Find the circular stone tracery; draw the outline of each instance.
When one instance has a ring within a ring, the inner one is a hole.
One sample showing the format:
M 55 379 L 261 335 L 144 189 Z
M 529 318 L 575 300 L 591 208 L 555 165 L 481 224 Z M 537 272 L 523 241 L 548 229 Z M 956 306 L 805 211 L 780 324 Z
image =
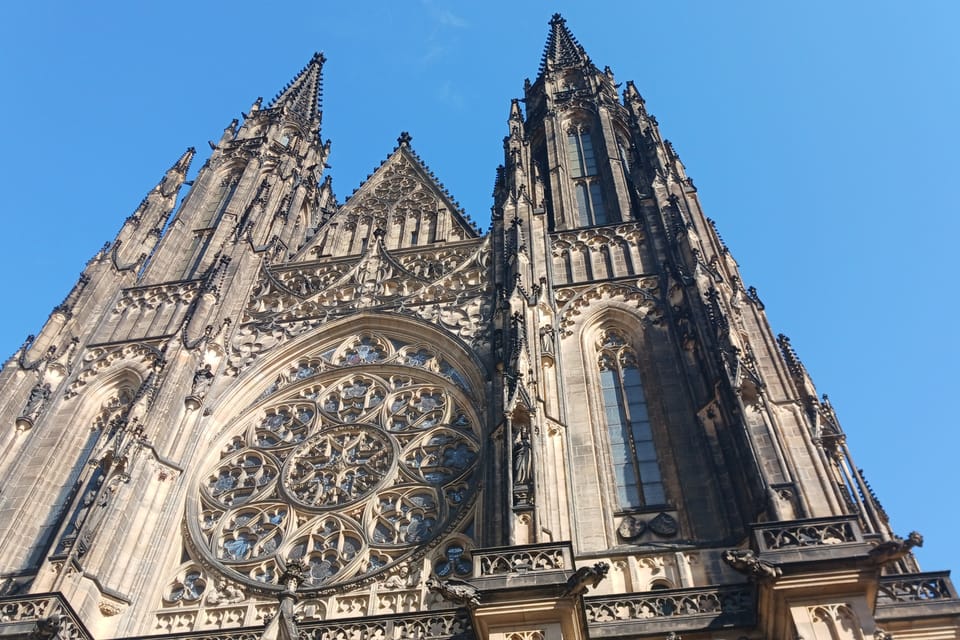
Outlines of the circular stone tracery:
M 377 360 L 351 364 L 347 353 L 345 365 L 294 376 L 288 385 L 268 396 L 224 438 L 222 453 L 201 479 L 198 496 L 188 503 L 188 526 L 192 547 L 208 566 L 215 566 L 226 577 L 263 589 L 279 589 L 278 579 L 290 561 L 301 562 L 307 569 L 302 589 L 324 593 L 344 585 L 367 581 L 399 564 L 422 554 L 466 517 L 474 500 L 480 448 L 479 425 L 473 405 L 454 379 L 405 360 L 407 350 L 385 341 Z
M 370 494 L 382 481 L 389 472 L 395 459 L 393 446 L 387 435 L 373 427 L 361 425 L 350 427 L 333 427 L 316 435 L 296 448 L 285 463 L 282 486 L 288 497 L 301 506 L 321 509 L 345 506 L 358 501 Z

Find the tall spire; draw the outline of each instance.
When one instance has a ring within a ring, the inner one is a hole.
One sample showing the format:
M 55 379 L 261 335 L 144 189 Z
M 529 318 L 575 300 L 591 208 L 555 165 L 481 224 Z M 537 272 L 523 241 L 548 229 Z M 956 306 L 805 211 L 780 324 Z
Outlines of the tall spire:
M 567 68 L 589 63 L 589 58 L 581 45 L 566 26 L 566 21 L 559 13 L 555 13 L 549 23 L 551 29 L 544 50 L 539 71 L 539 75 L 556 68 Z
M 305 123 L 315 125 L 319 131 L 321 116 L 322 90 L 322 69 L 325 58 L 323 54 L 319 52 L 314 54 L 309 62 L 290 83 L 285 86 L 270 103 L 269 108 L 282 108 Z

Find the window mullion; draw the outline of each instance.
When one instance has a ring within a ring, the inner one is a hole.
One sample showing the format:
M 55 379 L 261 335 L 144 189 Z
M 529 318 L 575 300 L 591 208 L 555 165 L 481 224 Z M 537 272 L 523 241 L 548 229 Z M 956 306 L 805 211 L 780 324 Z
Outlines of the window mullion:
M 624 422 L 628 442 L 631 454 L 631 461 L 637 481 L 637 490 L 640 496 L 641 504 L 646 504 L 646 499 L 644 493 L 644 480 L 640 470 L 639 457 L 634 436 L 633 425 L 629 408 L 629 397 L 626 392 L 624 372 L 620 363 L 619 358 L 617 358 L 618 398 L 621 410 L 621 415 Z

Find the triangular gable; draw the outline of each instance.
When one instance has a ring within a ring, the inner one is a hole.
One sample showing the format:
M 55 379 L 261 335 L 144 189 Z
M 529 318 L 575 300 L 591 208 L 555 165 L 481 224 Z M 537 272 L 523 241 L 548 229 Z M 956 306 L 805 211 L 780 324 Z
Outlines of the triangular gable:
M 305 247 L 299 251 L 295 261 L 307 261 L 327 257 L 360 256 L 375 241 L 374 233 L 378 228 L 384 231 L 383 244 L 389 251 L 420 246 L 434 246 L 438 243 L 451 242 L 480 237 L 480 233 L 416 154 L 410 149 L 408 136 L 401 136 L 399 146 L 360 187 L 337 212 L 329 218 Z

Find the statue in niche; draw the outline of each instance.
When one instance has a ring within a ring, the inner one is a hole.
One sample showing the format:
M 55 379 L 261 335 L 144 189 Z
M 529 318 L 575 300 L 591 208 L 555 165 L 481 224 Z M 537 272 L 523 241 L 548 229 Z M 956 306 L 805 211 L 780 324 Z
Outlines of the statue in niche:
M 514 484 L 519 485 L 529 484 L 531 480 L 532 465 L 531 444 L 529 438 L 529 429 L 524 426 L 519 431 L 516 439 L 513 445 L 513 464 Z
M 33 423 L 39 416 L 51 394 L 51 387 L 49 383 L 38 382 L 31 390 L 23 410 L 15 422 L 18 429 L 23 430 L 29 429 Z
M 556 329 L 551 325 L 547 325 L 540 328 L 539 334 L 542 352 L 551 354 L 554 352 L 555 344 L 555 337 Z
M 103 475 L 98 475 L 97 479 L 85 493 L 76 514 L 71 532 L 74 536 L 79 531 L 87 517 L 92 506 L 96 499 L 97 494 L 103 482 Z
M 200 407 L 215 377 L 210 364 L 206 364 L 197 370 L 193 377 L 190 395 L 186 398 L 185 403 L 188 409 L 194 410 Z
M 204 398 L 213 380 L 214 376 L 211 364 L 206 364 L 195 372 L 191 388 L 191 395 L 200 398 Z
M 82 514 L 82 520 L 76 525 L 76 529 L 79 534 L 79 540 L 77 546 L 77 556 L 81 557 L 89 550 L 117 490 L 119 483 L 127 478 L 122 474 L 113 475 L 101 489 L 101 485 L 105 483 L 102 476 L 97 480 L 95 488 L 88 492 L 84 497 L 84 503 L 81 507 Z M 87 503 L 91 493 L 94 494 L 95 504 Z

